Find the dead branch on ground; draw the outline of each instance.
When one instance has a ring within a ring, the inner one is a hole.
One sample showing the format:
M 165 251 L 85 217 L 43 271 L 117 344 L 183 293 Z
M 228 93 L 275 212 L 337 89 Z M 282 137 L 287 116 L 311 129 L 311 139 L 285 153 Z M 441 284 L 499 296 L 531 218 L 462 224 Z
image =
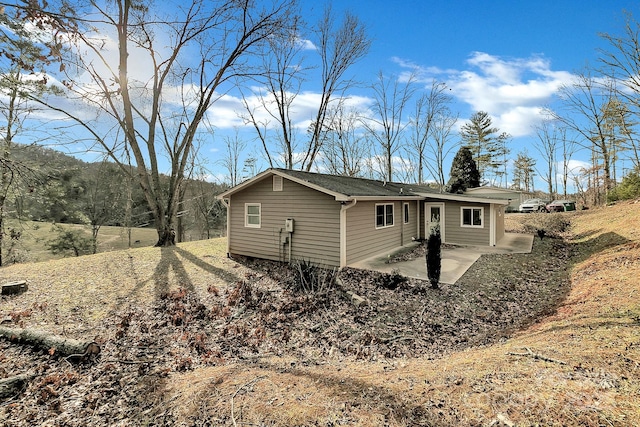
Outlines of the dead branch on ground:
M 36 348 L 47 351 L 52 355 L 56 354 L 63 356 L 67 356 L 67 359 L 73 358 L 78 359 L 98 355 L 101 350 L 99 345 L 93 341 L 82 341 L 55 335 L 45 331 L 32 329 L 23 329 L 0 326 L 0 336 L 11 342 L 28 344 Z
M 519 353 L 509 352 L 505 353 L 508 355 L 515 356 L 524 356 L 531 357 L 538 360 L 541 360 L 549 362 L 556 363 L 563 365 L 566 365 L 566 362 L 559 360 L 547 357 L 541 354 L 533 352 L 530 348 L 526 347 L 525 346 L 526 353 Z
M 267 376 L 259 376 L 240 386 L 234 393 L 231 398 L 230 404 L 231 406 L 231 417 L 234 427 L 237 427 L 237 423 L 235 418 L 234 407 L 234 400 L 237 395 L 246 388 L 252 387 L 254 385 L 259 381 L 265 378 Z

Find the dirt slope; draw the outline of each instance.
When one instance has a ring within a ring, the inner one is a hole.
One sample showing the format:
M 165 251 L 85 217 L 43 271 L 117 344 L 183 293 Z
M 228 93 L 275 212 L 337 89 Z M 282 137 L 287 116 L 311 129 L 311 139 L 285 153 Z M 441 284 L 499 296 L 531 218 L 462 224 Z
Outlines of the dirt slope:
M 224 241 L 200 242 L 168 249 L 148 248 L 0 270 L 2 280 L 25 278 L 31 283 L 29 293 L 0 301 L 0 314 L 8 325 L 43 329 L 60 335 L 94 338 L 104 346 L 100 359 L 72 365 L 55 354 L 0 342 L 3 377 L 29 371 L 35 378 L 0 406 L 0 420 L 7 425 L 359 425 L 639 425 L 640 417 L 636 403 L 640 395 L 640 305 L 638 300 L 640 264 L 640 203 L 630 203 L 572 215 L 571 239 L 564 243 L 557 239 L 537 240 L 532 257 L 483 258 L 455 285 L 433 293 L 418 282 L 393 283 L 390 277 L 343 271 L 344 287 L 325 289 L 313 295 L 290 292 L 291 272 L 266 263 L 238 262 L 224 258 Z M 368 304 L 357 308 L 349 299 L 349 290 L 367 298 Z M 559 298 L 567 297 L 556 311 Z

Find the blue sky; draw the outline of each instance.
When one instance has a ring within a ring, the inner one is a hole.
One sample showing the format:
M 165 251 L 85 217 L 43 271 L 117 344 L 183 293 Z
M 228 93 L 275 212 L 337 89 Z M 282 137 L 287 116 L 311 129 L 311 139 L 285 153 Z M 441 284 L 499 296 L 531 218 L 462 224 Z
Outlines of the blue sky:
M 631 11 L 635 17 L 640 17 L 640 1 L 559 0 L 555 1 L 421 1 L 343 0 L 332 4 L 336 11 L 349 10 L 360 18 L 367 27 L 372 43 L 369 54 L 349 71 L 362 84 L 371 84 L 380 70 L 387 75 L 399 75 L 411 71 L 417 72 L 424 86 L 434 78 L 446 82 L 455 101 L 453 109 L 459 113 L 461 121 L 467 120 L 474 111 L 488 111 L 498 128 L 513 135 L 511 157 L 525 147 L 530 155 L 539 155 L 531 147 L 536 138 L 533 126 L 540 121 L 539 110 L 554 104 L 558 86 L 569 82 L 571 75 L 587 65 L 598 66 L 598 48 L 607 47 L 599 33 L 621 33 L 625 23 L 624 11 Z M 322 13 L 323 3 L 305 0 L 302 2 L 305 19 L 311 23 Z M 351 90 L 351 95 L 370 96 L 365 87 Z M 313 82 L 307 82 L 302 90 L 314 91 Z M 576 160 L 588 159 L 588 154 L 576 154 Z M 542 184 L 537 180 L 536 187 L 541 188 Z
M 624 10 L 629 11 L 640 20 L 640 2 L 627 0 L 487 1 L 470 0 L 426 1 L 410 0 L 393 2 L 380 0 L 334 0 L 333 7 L 337 13 L 348 9 L 363 22 L 372 41 L 368 55 L 349 70 L 348 74 L 360 82 L 361 86 L 350 90 L 351 103 L 365 111 L 371 104 L 372 91 L 366 87 L 374 82 L 378 73 L 401 78 L 411 71 L 417 74 L 421 87 L 428 88 L 433 79 L 446 83 L 454 100 L 452 110 L 459 115 L 461 125 L 476 111 L 486 111 L 492 116 L 494 126 L 512 135 L 511 158 L 526 147 L 529 155 L 539 155 L 533 147 L 536 137 L 534 127 L 541 119 L 540 113 L 543 108 L 555 106 L 557 90 L 561 85 L 570 83 L 572 75 L 587 65 L 598 66 L 598 49 L 608 46 L 598 33 L 622 33 L 625 21 Z M 225 150 L 224 137 L 233 135 L 237 128 L 248 144 L 244 157 L 259 155 L 259 144 L 254 141 L 251 128 L 244 125 L 239 115 L 244 110 L 238 92 L 230 91 L 209 109 L 209 118 L 215 126 L 212 138 L 199 151 L 205 157 L 213 179 L 224 180 L 224 169 L 219 165 Z M 294 117 L 302 138 L 318 100 L 319 80 L 311 78 L 304 83 L 294 106 Z M 323 13 L 325 3 L 316 0 L 300 0 L 303 17 L 309 23 L 315 23 Z M 130 56 L 131 68 L 144 82 L 144 71 L 148 69 L 148 60 L 134 52 Z M 589 153 L 578 153 L 574 160 L 575 166 L 586 165 Z M 107 47 L 116 46 L 112 37 L 105 33 Z M 257 169 L 263 169 L 268 165 L 261 160 Z M 543 188 L 542 181 L 536 180 L 536 189 Z M 543 167 L 544 159 L 540 159 L 538 166 Z

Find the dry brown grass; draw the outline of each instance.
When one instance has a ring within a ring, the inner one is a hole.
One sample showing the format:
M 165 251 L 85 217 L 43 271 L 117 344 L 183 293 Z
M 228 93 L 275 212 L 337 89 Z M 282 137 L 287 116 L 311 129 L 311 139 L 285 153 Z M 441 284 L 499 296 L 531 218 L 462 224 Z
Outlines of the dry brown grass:
M 29 322 L 52 332 L 79 335 L 92 330 L 109 314 L 124 306 L 132 304 L 149 305 L 162 293 L 181 287 L 202 295 L 206 295 L 208 285 L 223 286 L 234 281 L 234 263 L 226 258 L 226 239 L 221 238 L 181 244 L 174 248 L 163 248 L 149 247 L 103 253 L 87 256 L 52 260 L 35 264 L 18 264 L 0 269 L 0 281 L 5 282 L 15 280 L 28 280 L 29 291 L 20 298 L 3 301 L 1 308 L 4 314 L 43 304 L 47 306 L 46 310 L 33 310 Z
M 452 353 L 444 357 L 359 361 L 337 355 L 299 358 L 267 356 L 171 374 L 156 398 L 184 425 L 337 425 L 366 426 L 457 425 L 500 425 L 617 426 L 640 426 L 640 284 L 640 203 L 622 203 L 617 206 L 572 214 L 571 238 L 579 256 L 570 263 L 572 290 L 557 312 L 499 344 Z M 182 244 L 173 249 L 145 248 L 33 265 L 18 265 L 0 270 L 1 280 L 28 279 L 31 289 L 18 299 L 3 301 L 3 314 L 46 303 L 50 308 L 32 313 L 27 322 L 61 334 L 85 335 L 122 305 L 151 304 L 161 293 L 181 287 L 205 296 L 209 285 L 223 286 L 243 276 L 242 267 L 226 259 L 224 239 Z
M 175 376 L 168 394 L 182 420 L 208 419 L 222 423 L 236 420 L 263 425 L 385 425 L 396 426 L 413 425 L 414 420 L 435 425 L 487 425 L 499 421 L 521 425 L 596 426 L 603 425 L 640 426 L 640 282 L 640 203 L 625 203 L 614 207 L 582 212 L 572 216 L 573 242 L 580 248 L 581 258 L 572 268 L 572 289 L 567 299 L 555 314 L 500 344 L 454 353 L 438 360 L 416 359 L 363 362 L 336 359 L 299 361 L 279 358 L 265 358 L 252 363 L 209 368 Z M 534 358 L 528 351 L 543 358 Z

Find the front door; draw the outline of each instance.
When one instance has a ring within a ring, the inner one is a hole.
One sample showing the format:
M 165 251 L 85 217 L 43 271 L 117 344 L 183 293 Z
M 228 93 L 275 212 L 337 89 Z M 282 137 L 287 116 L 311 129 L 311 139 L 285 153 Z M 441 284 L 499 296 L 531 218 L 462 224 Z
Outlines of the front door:
M 444 203 L 437 203 L 425 202 L 425 239 L 427 239 L 434 228 L 438 226 L 440 227 L 440 232 L 441 238 L 443 242 L 445 241 L 444 232 Z

